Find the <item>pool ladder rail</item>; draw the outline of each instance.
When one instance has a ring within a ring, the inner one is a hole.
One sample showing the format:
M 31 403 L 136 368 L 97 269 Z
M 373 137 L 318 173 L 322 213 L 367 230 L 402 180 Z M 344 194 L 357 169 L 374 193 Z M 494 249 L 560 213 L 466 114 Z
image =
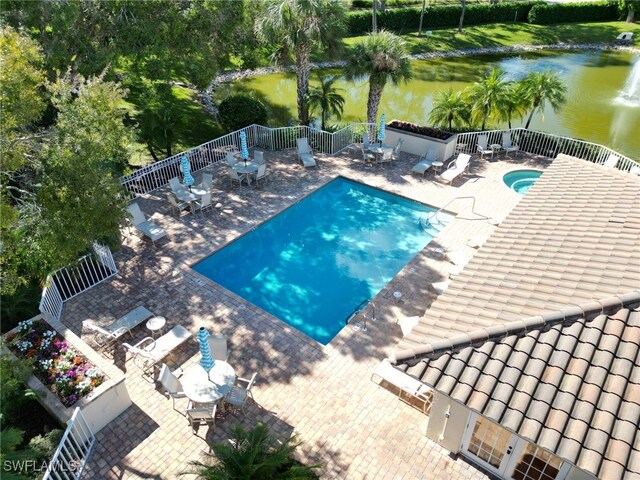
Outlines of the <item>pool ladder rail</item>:
M 372 319 L 374 322 L 376 318 L 375 309 L 375 304 L 368 299 L 364 299 L 345 320 L 345 325 L 348 325 L 351 321 L 354 318 L 370 304 L 372 308 Z M 367 332 L 367 315 L 363 315 L 363 323 L 358 322 L 354 324 L 352 328 L 356 331 L 361 330 Z
M 452 199 L 433 213 L 421 215 L 419 222 L 422 228 L 429 233 L 436 232 L 437 235 L 446 225 L 438 218 L 438 214 L 442 212 L 445 208 L 455 201 L 466 199 L 472 199 L 472 204 L 471 213 L 478 216 L 480 220 L 490 220 L 490 218 L 475 211 L 475 204 L 476 200 L 474 196 L 460 196 Z

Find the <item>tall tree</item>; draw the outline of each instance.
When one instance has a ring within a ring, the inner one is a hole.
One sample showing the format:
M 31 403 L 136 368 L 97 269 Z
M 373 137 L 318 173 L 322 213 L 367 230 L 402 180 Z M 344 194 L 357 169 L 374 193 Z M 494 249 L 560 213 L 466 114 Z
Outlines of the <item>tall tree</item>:
M 498 112 L 502 110 L 507 101 L 509 96 L 510 84 L 505 78 L 505 72 L 499 69 L 492 69 L 490 73 L 481 80 L 468 87 L 467 96 L 471 104 L 471 111 L 472 115 L 476 121 L 481 121 L 481 129 L 485 130 L 486 122 L 491 117 L 498 116 Z
M 521 82 L 515 82 L 510 85 L 507 97 L 502 107 L 499 112 L 499 119 L 508 123 L 508 127 L 512 129 L 512 121 L 514 117 L 524 117 L 527 111 L 527 102 L 525 98 L 523 83 Z
M 306 126 L 309 122 L 309 111 L 307 99 L 309 84 L 311 54 L 314 49 L 321 48 L 331 56 L 337 54 L 342 45 L 341 39 L 345 31 L 346 11 L 343 2 L 339 0 L 267 0 L 267 6 L 264 14 L 256 24 L 256 32 L 263 41 L 271 42 L 277 45 L 276 60 L 280 63 L 288 63 L 295 57 L 296 69 L 298 122 Z
M 566 87 L 557 73 L 550 71 L 544 72 L 533 72 L 522 81 L 524 98 L 527 103 L 530 113 L 525 126 L 528 129 L 534 113 L 537 111 L 542 114 L 548 102 L 555 113 L 566 100 Z
M 376 123 L 377 113 L 383 90 L 387 83 L 397 85 L 402 82 L 406 82 L 413 77 L 406 43 L 402 38 L 382 29 L 379 33 L 370 33 L 365 39 L 354 45 L 344 70 L 347 80 L 369 79 L 369 89 L 367 107 L 367 123 Z
M 343 96 L 339 93 L 342 89 L 335 87 L 334 84 L 341 77 L 335 76 L 330 76 L 317 74 L 319 85 L 311 88 L 308 96 L 309 105 L 312 111 L 320 110 L 321 119 L 321 129 L 325 131 L 326 120 L 331 116 L 335 116 L 338 120 L 342 117 L 345 100 Z
M 377 4 L 377 0 L 372 0 L 372 31 L 373 33 L 377 33 L 378 29 L 377 28 L 377 9 L 378 5 Z
M 206 480 L 241 479 L 245 480 L 282 479 L 296 479 L 301 480 L 317 478 L 314 471 L 319 465 L 307 466 L 300 464 L 293 459 L 293 454 L 299 445 L 294 435 L 283 442 L 279 442 L 269 434 L 267 426 L 259 422 L 252 430 L 246 431 L 239 424 L 232 428 L 232 436 L 233 442 L 220 442 L 213 445 L 213 454 L 207 454 L 209 462 L 191 461 L 192 471 L 185 472 L 184 475 L 195 475 L 200 480 Z
M 422 0 L 422 4 L 420 18 L 419 22 L 418 37 L 422 37 L 422 30 L 423 22 L 426 6 L 426 0 Z
M 459 20 L 459 24 L 457 32 L 459 33 L 463 33 L 463 28 L 464 18 L 466 10 L 466 0 L 461 0 L 461 15 Z
M 448 126 L 450 131 L 454 126 L 460 127 L 469 123 L 470 113 L 470 108 L 468 104 L 464 99 L 461 92 L 454 92 L 451 88 L 447 91 L 440 92 L 434 101 L 434 106 L 429 115 L 429 120 L 436 126 Z

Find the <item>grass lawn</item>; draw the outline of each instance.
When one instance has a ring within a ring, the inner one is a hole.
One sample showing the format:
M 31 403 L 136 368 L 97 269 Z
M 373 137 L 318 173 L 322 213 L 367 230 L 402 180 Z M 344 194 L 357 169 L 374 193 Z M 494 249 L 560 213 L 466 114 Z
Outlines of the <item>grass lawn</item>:
M 544 45 L 562 42 L 571 43 L 591 43 L 612 42 L 621 32 L 634 32 L 634 40 L 640 36 L 640 24 L 636 23 L 631 24 L 624 22 L 606 22 L 602 23 L 579 23 L 548 25 L 535 25 L 523 23 L 481 25 L 465 27 L 463 34 L 457 34 L 455 28 L 432 30 L 431 36 L 417 37 L 417 31 L 401 34 L 408 43 L 411 54 L 471 48 L 507 46 L 519 44 Z M 364 37 L 348 37 L 344 42 L 347 52 L 352 45 Z

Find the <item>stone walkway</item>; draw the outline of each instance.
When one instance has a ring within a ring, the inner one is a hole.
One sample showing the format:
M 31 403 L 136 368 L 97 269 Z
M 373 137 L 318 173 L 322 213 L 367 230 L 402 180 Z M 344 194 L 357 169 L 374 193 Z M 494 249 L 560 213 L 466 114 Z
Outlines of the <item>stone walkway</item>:
M 266 153 L 272 180 L 256 188 L 229 186 L 223 165 L 213 166 L 216 209 L 207 213 L 178 217 L 169 209 L 164 192 L 155 192 L 138 200 L 144 212 L 168 231 L 168 237 L 154 246 L 132 233 L 127 236 L 121 249 L 115 254 L 119 275 L 65 303 L 63 322 L 80 336 L 83 319 L 110 322 L 139 305 L 167 318 L 169 327 L 179 323 L 194 332 L 201 326 L 230 337 L 230 361 L 239 376 L 247 378 L 258 371 L 253 401 L 244 414 L 228 414 L 212 428 L 201 427 L 194 436 L 186 419 L 127 358 L 120 346 L 107 355 L 127 373 L 127 386 L 134 405 L 99 433 L 84 478 L 178 478 L 192 460 L 201 460 L 212 442 L 227 441 L 231 427 L 238 423 L 250 428 L 261 420 L 281 439 L 295 433 L 301 442 L 300 461 L 321 464 L 321 478 L 378 479 L 410 479 L 489 478 L 461 457 L 455 457 L 423 435 L 428 418 L 370 380 L 373 369 L 396 345 L 402 332 L 395 322 L 398 317 L 423 314 L 436 297 L 429 285 L 446 277 L 449 266 L 442 252 L 465 248 L 471 255 L 474 250 L 465 243 L 476 236 L 488 237 L 494 228 L 488 218 L 500 222 L 521 198 L 502 183 L 503 173 L 522 166 L 544 168 L 548 163 L 545 159 L 527 158 L 492 161 L 473 159 L 469 173 L 451 186 L 409 172 L 417 158 L 407 155 L 389 167 L 365 168 L 356 149 L 348 149 L 336 157 L 319 157 L 318 169 L 304 169 L 296 164 L 293 151 Z M 194 272 L 189 266 L 339 175 L 345 176 L 440 208 L 458 196 L 473 196 L 476 200 L 456 200 L 446 208 L 458 216 L 375 297 L 376 314 L 365 332 L 346 327 L 325 347 L 227 290 Z M 185 368 L 199 360 L 198 344 L 189 341 L 167 359 L 171 368 Z M 143 325 L 134 331 L 136 342 L 148 334 Z M 183 412 L 187 400 L 177 400 L 177 408 Z M 392 293 L 398 291 L 403 295 L 398 301 Z

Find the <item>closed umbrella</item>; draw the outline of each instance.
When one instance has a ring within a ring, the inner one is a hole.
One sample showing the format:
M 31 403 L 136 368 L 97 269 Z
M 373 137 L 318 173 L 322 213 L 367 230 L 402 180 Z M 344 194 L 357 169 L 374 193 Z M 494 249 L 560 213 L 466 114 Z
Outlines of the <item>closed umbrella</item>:
M 183 173 L 183 184 L 189 187 L 194 184 L 194 179 L 191 174 L 190 167 L 190 163 L 186 156 L 182 156 L 180 161 L 181 165 L 181 169 Z
M 378 135 L 378 139 L 381 147 L 382 143 L 386 136 L 385 129 L 386 117 L 383 113 L 380 119 L 380 125 Z
M 212 358 L 211 354 L 209 342 L 209 337 L 210 335 L 206 328 L 201 327 L 197 334 L 197 339 L 200 345 L 200 350 L 202 358 L 199 363 L 208 373 L 213 367 L 216 361 Z
M 246 163 L 249 156 L 248 148 L 247 146 L 246 133 L 243 131 L 240 132 L 241 151 L 241 155 L 244 161 L 246 167 Z

